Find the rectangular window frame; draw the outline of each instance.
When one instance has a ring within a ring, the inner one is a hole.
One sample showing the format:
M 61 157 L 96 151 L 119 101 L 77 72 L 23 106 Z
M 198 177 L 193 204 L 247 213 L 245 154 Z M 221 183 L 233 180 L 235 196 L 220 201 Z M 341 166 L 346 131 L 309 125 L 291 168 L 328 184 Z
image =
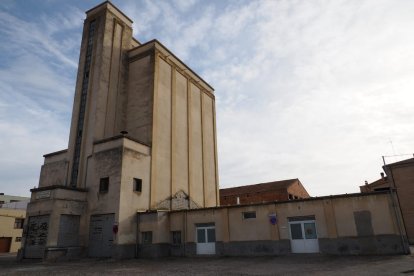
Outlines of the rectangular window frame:
M 14 227 L 14 229 L 23 229 L 24 221 L 24 219 L 22 218 L 15 218 Z
M 102 177 L 104 178 L 100 178 L 99 187 L 99 192 L 102 193 L 107 193 L 109 190 L 109 177 Z
M 133 178 L 133 186 L 134 192 L 141 193 L 142 191 L 142 179 L 138 178 Z
M 256 219 L 257 218 L 256 211 L 244 211 L 246 212 L 242 212 L 242 216 L 243 220 L 254 219 Z
M 152 244 L 152 238 L 153 240 L 152 231 L 144 231 L 142 232 L 141 233 L 141 239 L 142 244 Z
M 172 244 L 175 245 L 181 245 L 182 242 L 181 237 L 181 231 L 171 231 Z

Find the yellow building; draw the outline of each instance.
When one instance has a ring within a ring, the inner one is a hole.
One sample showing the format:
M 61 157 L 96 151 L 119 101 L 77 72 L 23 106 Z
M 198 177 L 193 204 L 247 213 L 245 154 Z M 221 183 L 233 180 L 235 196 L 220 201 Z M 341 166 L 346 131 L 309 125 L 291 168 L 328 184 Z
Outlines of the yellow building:
M 23 231 L 23 225 L 26 213 L 26 209 L 20 209 L 0 208 L 0 253 L 11 252 L 13 253 L 18 251 L 20 249 Z

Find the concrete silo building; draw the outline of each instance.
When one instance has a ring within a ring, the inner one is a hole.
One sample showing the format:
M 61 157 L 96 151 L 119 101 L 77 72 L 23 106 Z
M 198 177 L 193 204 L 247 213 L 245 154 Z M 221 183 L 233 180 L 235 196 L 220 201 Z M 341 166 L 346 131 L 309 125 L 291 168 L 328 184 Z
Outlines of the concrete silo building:
M 133 38 L 132 21 L 109 2 L 105 2 L 86 12 L 83 30 L 68 149 L 44 155 L 45 159 L 42 167 L 38 188 L 32 189 L 31 201 L 28 208 L 27 234 L 23 252 L 25 258 L 40 258 L 64 255 L 70 257 L 80 255 L 104 257 L 134 257 L 137 238 L 136 213 L 152 210 L 174 210 L 217 206 L 219 201 L 215 117 L 214 89 L 156 39 L 143 44 Z

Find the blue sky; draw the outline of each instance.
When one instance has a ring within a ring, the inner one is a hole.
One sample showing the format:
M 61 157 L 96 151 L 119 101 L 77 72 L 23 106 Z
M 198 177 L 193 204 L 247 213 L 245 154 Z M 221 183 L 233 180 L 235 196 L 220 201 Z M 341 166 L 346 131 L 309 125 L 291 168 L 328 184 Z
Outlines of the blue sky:
M 208 1 L 196 0 L 164 1 L 112 1 L 134 21 L 134 36 L 142 42 L 157 38 L 216 89 L 220 187 L 227 187 L 293 178 L 299 178 L 312 196 L 357 192 L 364 180 L 373 181 L 380 177 L 382 155 L 409 154 L 399 158 L 387 158 L 388 162 L 410 157 L 414 150 L 414 50 L 414 1 L 395 0 L 297 1 Z M 18 195 L 29 195 L 29 189 L 37 185 L 43 154 L 67 148 L 67 143 L 84 13 L 102 1 L 24 0 L 0 0 L 0 192 Z

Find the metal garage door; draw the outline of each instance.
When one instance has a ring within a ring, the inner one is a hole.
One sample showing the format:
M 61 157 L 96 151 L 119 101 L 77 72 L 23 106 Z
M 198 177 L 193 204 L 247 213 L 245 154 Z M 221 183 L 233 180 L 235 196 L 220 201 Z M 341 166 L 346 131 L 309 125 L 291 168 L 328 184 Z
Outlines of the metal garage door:
M 114 221 L 114 214 L 106 214 L 104 215 L 95 215 L 91 216 L 90 224 L 89 245 L 89 257 L 112 257 L 113 237 L 113 232 L 112 232 Z
M 12 238 L 10 237 L 0 237 L 0 253 L 6 253 L 10 251 L 11 242 Z
M 60 247 L 65 247 L 78 246 L 79 244 L 79 232 L 80 220 L 80 216 L 76 215 L 61 215 L 60 218 L 59 232 L 57 245 Z
M 49 215 L 44 215 L 42 216 L 33 216 L 29 217 L 28 228 L 28 232 L 26 237 L 25 250 L 25 258 L 43 258 L 46 245 L 47 241 L 49 221 Z

